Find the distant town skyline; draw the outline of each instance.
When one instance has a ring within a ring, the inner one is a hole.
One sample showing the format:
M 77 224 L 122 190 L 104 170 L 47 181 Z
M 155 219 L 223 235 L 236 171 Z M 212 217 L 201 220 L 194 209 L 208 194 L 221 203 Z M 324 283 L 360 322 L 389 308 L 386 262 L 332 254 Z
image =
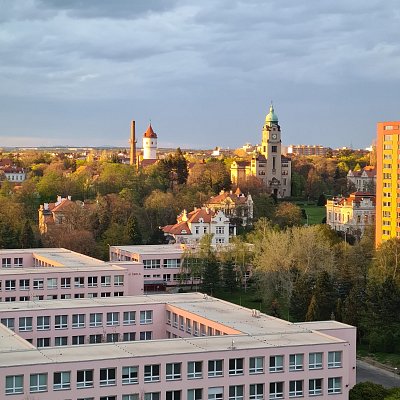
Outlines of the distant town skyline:
M 366 148 L 375 140 L 377 121 L 399 120 L 400 45 L 397 40 L 400 21 L 400 4 L 394 0 L 383 2 L 375 0 L 339 0 L 333 3 L 311 0 L 303 3 L 273 0 L 149 0 L 143 3 L 124 0 L 107 1 L 5 0 L 1 4 L 0 25 L 0 146 L 102 146 L 129 147 L 130 120 L 135 119 L 138 139 L 145 131 L 150 119 L 159 139 L 159 147 L 212 148 L 216 146 L 235 148 L 247 143 L 260 143 L 262 126 L 272 100 L 283 132 L 283 144 L 319 144 L 333 148 L 342 147 Z

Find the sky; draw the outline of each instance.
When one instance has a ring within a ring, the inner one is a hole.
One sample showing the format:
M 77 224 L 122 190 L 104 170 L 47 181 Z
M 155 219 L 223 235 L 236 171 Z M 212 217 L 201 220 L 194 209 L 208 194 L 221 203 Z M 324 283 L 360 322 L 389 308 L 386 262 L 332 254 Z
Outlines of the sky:
M 249 142 L 260 143 L 262 126 L 272 100 L 281 126 L 283 144 L 321 144 L 327 146 L 365 148 L 375 139 L 377 121 L 400 120 L 400 2 L 396 0 L 69 0 L 0 0 L 0 146 L 128 146 L 131 119 L 136 120 L 138 143 L 150 122 L 159 138 L 159 147 L 210 148 L 217 146 L 235 148 Z

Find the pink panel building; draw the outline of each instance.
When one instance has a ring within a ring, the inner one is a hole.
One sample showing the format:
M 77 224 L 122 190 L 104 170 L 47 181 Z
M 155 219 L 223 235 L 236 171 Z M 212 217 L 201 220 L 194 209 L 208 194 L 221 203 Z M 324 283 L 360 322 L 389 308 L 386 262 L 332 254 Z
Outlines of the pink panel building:
M 356 331 L 354 327 L 332 321 L 294 324 L 198 293 L 177 294 L 29 302 L 0 303 L 0 397 L 5 399 L 66 400 L 200 400 L 228 399 L 233 400 L 289 399 L 294 398 L 348 399 L 349 390 L 355 383 L 355 341 Z

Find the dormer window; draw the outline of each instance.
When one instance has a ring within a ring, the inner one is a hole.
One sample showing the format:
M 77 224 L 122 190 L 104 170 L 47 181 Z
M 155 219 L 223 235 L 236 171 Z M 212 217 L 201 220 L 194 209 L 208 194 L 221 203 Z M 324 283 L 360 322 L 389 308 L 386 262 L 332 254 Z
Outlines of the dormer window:
M 186 234 L 188 232 L 186 230 L 182 230 L 181 232 L 182 234 Z
M 204 221 L 204 219 L 203 218 L 199 218 L 199 223 L 203 223 Z

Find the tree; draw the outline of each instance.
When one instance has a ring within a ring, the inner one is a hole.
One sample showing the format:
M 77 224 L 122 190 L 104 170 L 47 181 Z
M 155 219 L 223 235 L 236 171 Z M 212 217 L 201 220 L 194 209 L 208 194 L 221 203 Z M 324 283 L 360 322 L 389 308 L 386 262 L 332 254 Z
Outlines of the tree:
M 37 243 L 31 224 L 28 220 L 25 220 L 20 236 L 20 244 L 21 248 L 31 248 L 36 247 Z
M 225 251 L 221 256 L 222 271 L 223 281 L 224 286 L 232 293 L 236 288 L 237 290 L 237 274 L 235 266 L 235 263 L 230 252 L 229 251 Z
M 133 215 L 128 218 L 127 225 L 126 224 L 127 235 L 131 243 L 129 244 L 137 245 L 142 244 L 142 236 L 138 225 L 137 218 Z
M 260 194 L 253 197 L 254 205 L 254 219 L 256 220 L 264 217 L 269 219 L 272 220 L 275 213 L 276 208 L 275 203 L 271 196 L 268 194 Z
M 274 219 L 280 227 L 290 227 L 302 224 L 302 213 L 300 207 L 292 203 L 286 202 L 281 202 L 277 207 L 275 214 Z
M 355 385 L 349 392 L 349 400 L 384 400 L 389 393 L 389 390 L 385 388 L 381 385 L 370 382 L 360 382 Z

